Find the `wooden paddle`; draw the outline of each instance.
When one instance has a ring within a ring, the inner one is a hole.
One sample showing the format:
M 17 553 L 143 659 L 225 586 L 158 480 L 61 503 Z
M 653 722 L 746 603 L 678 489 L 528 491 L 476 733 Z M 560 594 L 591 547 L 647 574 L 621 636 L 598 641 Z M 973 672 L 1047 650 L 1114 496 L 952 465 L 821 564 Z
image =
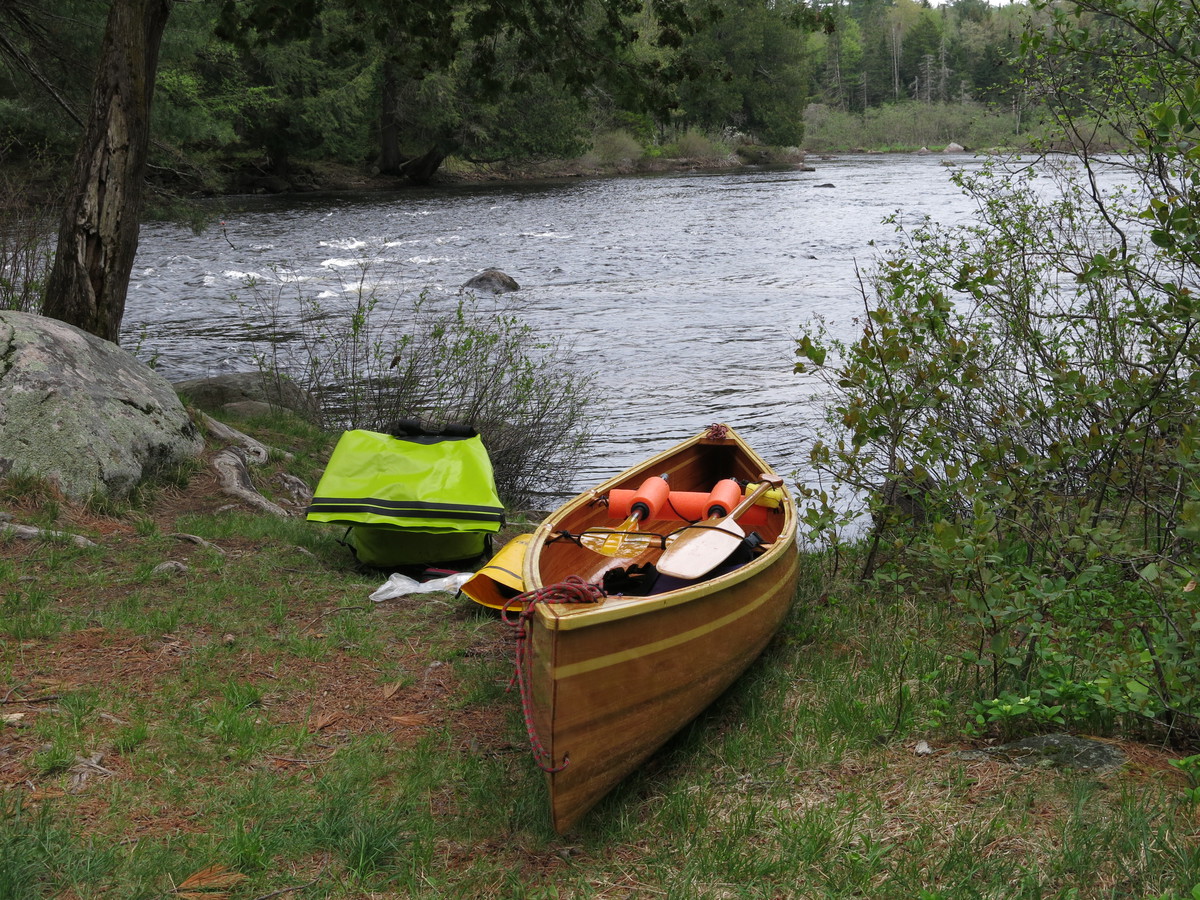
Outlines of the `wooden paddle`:
M 630 534 L 638 531 L 638 522 L 643 514 L 643 507 L 638 506 L 625 521 L 606 537 L 601 545 L 595 551 L 605 556 L 616 557 L 622 555 L 627 545 L 632 546 Z M 641 540 L 641 545 L 646 543 L 644 536 Z
M 701 577 L 726 560 L 734 551 L 746 533 L 735 520 L 755 503 L 758 498 L 770 490 L 782 486 L 784 480 L 778 475 L 763 473 L 757 488 L 745 498 L 726 516 L 713 516 L 703 522 L 685 528 L 664 551 L 656 564 L 658 572 L 677 578 L 690 580 Z
M 616 528 L 601 535 L 585 533 L 581 536 L 581 542 L 585 547 L 603 555 L 611 557 L 640 553 L 649 546 L 649 537 L 638 534 L 638 521 L 651 516 L 652 507 L 656 510 L 662 501 L 666 500 L 669 482 L 669 472 L 656 477 L 662 480 L 661 486 L 655 479 L 649 479 L 643 483 L 632 504 L 630 515 Z M 656 501 L 648 491 L 652 491 L 661 498 Z

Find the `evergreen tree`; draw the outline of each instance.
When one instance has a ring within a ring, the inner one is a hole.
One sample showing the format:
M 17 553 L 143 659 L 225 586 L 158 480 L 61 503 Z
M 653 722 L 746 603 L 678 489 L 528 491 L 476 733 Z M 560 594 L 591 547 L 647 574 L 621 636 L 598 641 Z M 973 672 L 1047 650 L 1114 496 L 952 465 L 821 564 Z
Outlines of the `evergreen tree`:
M 682 126 L 713 130 L 732 128 L 751 133 L 767 143 L 797 146 L 803 139 L 803 111 L 809 93 L 809 74 L 804 46 L 806 31 L 815 23 L 804 6 L 768 2 L 736 3 L 731 0 L 720 0 L 719 18 L 687 39 L 682 49 L 691 71 L 678 87 L 680 110 L 676 120 Z
M 941 95 L 941 81 L 938 62 L 941 56 L 942 34 L 936 15 L 931 12 L 927 12 L 918 18 L 915 24 L 906 34 L 900 60 L 900 76 L 902 83 L 908 86 L 909 97 L 926 103 L 944 99 Z
M 98 39 L 103 30 L 105 9 L 85 0 L 0 0 L 0 144 L 7 159 L 22 158 L 47 150 L 56 154 L 69 154 L 78 139 L 76 131 L 83 124 L 89 99 L 88 91 L 94 71 Z

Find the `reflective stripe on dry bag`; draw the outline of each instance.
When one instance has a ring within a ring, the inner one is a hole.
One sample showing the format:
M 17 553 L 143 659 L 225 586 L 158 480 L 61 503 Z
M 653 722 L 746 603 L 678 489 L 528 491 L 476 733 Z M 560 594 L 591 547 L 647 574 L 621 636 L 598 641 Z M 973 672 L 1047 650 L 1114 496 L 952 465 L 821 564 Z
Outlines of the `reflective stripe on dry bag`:
M 416 501 L 390 501 L 374 498 L 365 499 L 315 497 L 307 512 L 311 513 L 328 513 L 374 514 L 392 518 L 413 517 L 459 519 L 481 522 L 501 522 L 502 511 L 491 507 L 470 507 L 460 504 L 423 503 Z

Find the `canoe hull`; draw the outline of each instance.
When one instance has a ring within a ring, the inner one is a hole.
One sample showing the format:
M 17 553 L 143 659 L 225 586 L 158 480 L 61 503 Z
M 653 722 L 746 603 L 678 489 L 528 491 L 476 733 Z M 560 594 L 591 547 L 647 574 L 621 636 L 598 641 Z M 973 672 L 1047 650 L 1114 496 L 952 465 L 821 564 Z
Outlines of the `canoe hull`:
M 566 767 L 547 774 L 554 828 L 561 833 L 573 826 L 593 805 L 718 697 L 760 654 L 780 626 L 794 599 L 798 569 L 794 508 L 789 497 L 775 512 L 766 531 L 772 546 L 754 561 L 714 577 L 645 598 L 607 598 L 597 609 L 553 604 L 541 606 L 530 622 L 529 680 L 534 724 L 551 761 Z M 736 448 L 735 477 L 752 478 L 771 469 L 731 432 L 721 443 L 694 439 L 601 486 L 600 493 L 673 461 L 685 472 L 697 468 L 686 460 L 719 447 L 722 468 L 730 468 L 729 444 Z M 562 527 L 588 523 L 595 503 L 585 494 L 551 516 L 535 535 L 526 559 L 526 587 L 542 587 L 547 570 L 560 578 L 564 561 L 553 562 L 546 541 Z M 575 550 L 574 567 L 599 569 L 630 562 L 593 559 L 599 555 Z M 600 571 L 579 573 L 594 582 Z M 650 562 L 657 550 L 637 558 Z

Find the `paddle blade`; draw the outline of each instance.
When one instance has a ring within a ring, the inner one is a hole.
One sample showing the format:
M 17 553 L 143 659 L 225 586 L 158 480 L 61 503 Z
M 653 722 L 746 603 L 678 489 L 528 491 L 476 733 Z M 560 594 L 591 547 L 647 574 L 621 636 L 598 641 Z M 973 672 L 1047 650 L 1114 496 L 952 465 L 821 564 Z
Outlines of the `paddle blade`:
M 633 544 L 627 540 L 629 532 L 636 532 L 639 519 L 639 513 L 635 512 L 608 536 L 596 551 L 602 555 L 613 557 L 620 556 L 625 550 L 626 544 Z M 644 539 L 640 543 L 645 544 Z
M 701 577 L 726 560 L 735 550 L 746 533 L 735 520 L 769 490 L 782 485 L 782 477 L 764 472 L 760 477 L 760 484 L 725 517 L 712 517 L 699 526 L 692 526 L 680 533 L 664 551 L 656 566 L 659 572 L 682 579 L 692 579 Z
M 636 527 L 641 513 L 636 511 L 618 527 L 611 530 L 590 529 L 579 534 L 579 541 L 582 546 L 592 551 L 609 557 L 626 556 L 635 556 L 650 548 L 656 538 L 661 542 L 661 538 L 656 535 L 639 533 Z
M 700 578 L 725 561 L 738 547 L 745 535 L 735 522 L 722 522 L 717 518 L 718 524 L 693 526 L 678 535 L 663 553 L 656 566 L 659 573 L 686 580 Z

